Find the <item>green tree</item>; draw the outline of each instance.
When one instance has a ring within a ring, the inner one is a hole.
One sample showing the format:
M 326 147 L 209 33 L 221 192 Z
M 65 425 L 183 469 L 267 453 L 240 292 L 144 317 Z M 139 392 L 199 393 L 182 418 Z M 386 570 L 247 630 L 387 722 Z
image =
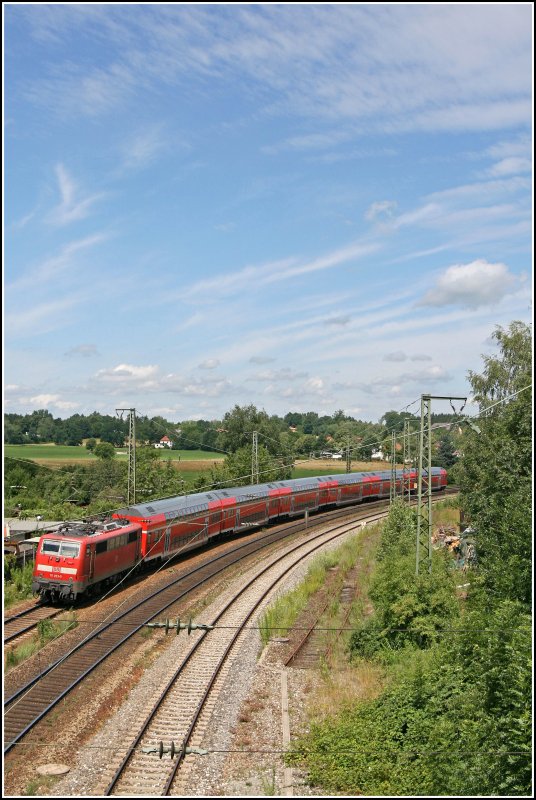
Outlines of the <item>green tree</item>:
M 532 421 L 531 410 L 532 404 L 531 377 L 532 344 L 530 327 L 520 322 L 513 322 L 507 330 L 497 327 L 494 337 L 500 348 L 500 354 L 484 358 L 484 369 L 481 375 L 470 371 L 469 376 L 481 414 L 479 419 L 480 435 L 470 430 L 465 434 L 464 457 L 460 463 L 460 483 L 463 507 L 469 514 L 472 525 L 476 530 L 478 564 L 491 602 L 496 602 L 497 598 L 517 600 L 529 604 L 531 595 L 531 549 Z
M 440 438 L 437 452 L 437 456 L 434 460 L 435 465 L 448 469 L 454 465 L 457 462 L 458 458 L 455 452 L 455 446 L 451 435 L 447 433 Z
M 112 460 L 115 456 L 115 449 L 114 445 L 106 441 L 107 442 L 102 442 L 96 445 L 93 452 L 99 458 L 103 460 Z

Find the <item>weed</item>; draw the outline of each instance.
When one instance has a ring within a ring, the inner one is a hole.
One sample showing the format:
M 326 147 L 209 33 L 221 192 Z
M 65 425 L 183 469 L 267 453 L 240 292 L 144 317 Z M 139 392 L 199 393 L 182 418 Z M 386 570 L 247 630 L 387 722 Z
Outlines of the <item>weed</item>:
M 262 790 L 264 795 L 269 796 L 274 796 L 276 792 L 275 766 L 273 766 L 270 775 L 267 779 L 263 773 L 260 777 L 260 779 Z

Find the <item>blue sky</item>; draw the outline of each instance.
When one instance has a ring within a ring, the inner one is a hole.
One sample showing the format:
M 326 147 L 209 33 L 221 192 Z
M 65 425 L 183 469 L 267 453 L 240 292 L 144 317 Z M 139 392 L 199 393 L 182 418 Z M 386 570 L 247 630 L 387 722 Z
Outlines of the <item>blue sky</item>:
M 254 404 L 271 414 L 311 410 L 328 415 L 341 408 L 356 418 L 377 421 L 385 410 L 400 410 L 423 394 L 469 395 L 468 370 L 482 371 L 482 356 L 496 352 L 490 338 L 495 326 L 532 318 L 532 4 L 486 5 L 253 5 L 4 5 L 4 371 L 5 411 L 23 413 L 47 407 L 56 417 L 135 406 L 139 414 L 162 415 L 171 420 L 219 418 L 235 404 Z

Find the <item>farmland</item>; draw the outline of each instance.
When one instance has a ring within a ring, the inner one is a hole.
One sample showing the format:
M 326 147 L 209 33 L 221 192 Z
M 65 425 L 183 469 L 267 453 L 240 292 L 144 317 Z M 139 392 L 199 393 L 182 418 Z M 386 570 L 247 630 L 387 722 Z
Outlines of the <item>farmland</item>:
M 4 456 L 9 458 L 34 461 L 52 468 L 58 468 L 68 465 L 77 465 L 98 463 L 99 459 L 83 446 L 72 446 L 48 444 L 32 444 L 28 445 L 5 445 Z M 207 471 L 216 464 L 222 462 L 224 458 L 222 453 L 200 450 L 181 450 L 157 449 L 156 452 L 161 460 L 170 461 L 177 470 L 187 473 L 192 479 Z M 299 478 L 320 475 L 340 474 L 345 472 L 345 462 L 340 460 L 321 459 L 297 460 L 292 473 L 292 478 Z M 374 471 L 380 469 L 389 469 L 389 462 L 367 461 L 352 461 L 352 471 Z M 128 456 L 127 448 L 117 448 L 115 457 L 120 461 L 126 461 Z
M 4 453 L 5 457 L 24 460 L 31 460 L 50 467 L 60 467 L 70 464 L 77 465 L 91 463 L 97 463 L 99 459 L 83 446 L 72 446 L 48 444 L 33 444 L 29 445 L 5 445 Z M 224 456 L 220 453 L 200 450 L 182 450 L 157 449 L 156 452 L 162 460 L 171 460 L 179 468 L 185 471 L 209 469 L 216 462 L 223 460 Z M 127 448 L 117 448 L 115 457 L 120 460 L 126 460 L 128 455 Z

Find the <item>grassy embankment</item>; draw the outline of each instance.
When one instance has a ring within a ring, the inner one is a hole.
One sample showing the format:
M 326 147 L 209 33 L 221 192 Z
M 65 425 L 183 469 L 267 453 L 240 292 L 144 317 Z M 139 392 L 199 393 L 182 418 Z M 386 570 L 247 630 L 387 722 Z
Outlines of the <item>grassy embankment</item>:
M 368 526 L 331 553 L 319 556 L 313 561 L 305 578 L 295 589 L 279 598 L 267 609 L 260 622 L 262 640 L 265 645 L 272 636 L 285 636 L 291 628 L 314 594 L 324 586 L 328 569 L 336 567 L 340 570 L 340 583 L 354 565 L 359 564 L 359 583 L 345 627 L 357 629 L 369 618 L 372 608 L 368 593 L 376 568 L 376 557 L 381 535 L 382 525 Z M 331 643 L 330 664 L 322 664 L 320 684 L 311 695 L 308 711 L 311 723 L 320 724 L 326 719 L 335 717 L 356 703 L 374 699 L 381 693 L 389 679 L 389 671 L 382 663 L 364 660 L 352 661 L 349 648 L 351 631 L 345 631 L 337 638 L 337 631 L 326 631 L 325 640 L 326 649 Z M 434 527 L 447 526 L 456 526 L 459 519 L 459 511 L 454 500 L 449 500 L 434 506 Z M 341 606 L 335 599 L 318 622 L 318 627 L 335 629 L 341 625 Z

